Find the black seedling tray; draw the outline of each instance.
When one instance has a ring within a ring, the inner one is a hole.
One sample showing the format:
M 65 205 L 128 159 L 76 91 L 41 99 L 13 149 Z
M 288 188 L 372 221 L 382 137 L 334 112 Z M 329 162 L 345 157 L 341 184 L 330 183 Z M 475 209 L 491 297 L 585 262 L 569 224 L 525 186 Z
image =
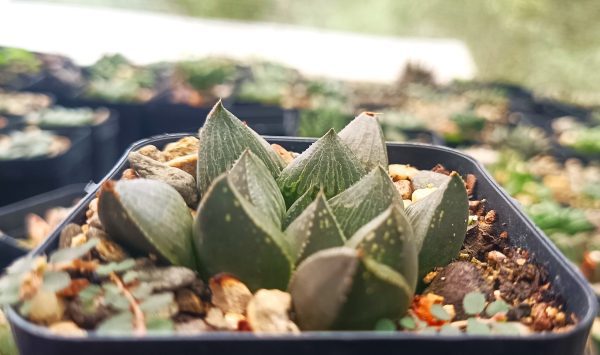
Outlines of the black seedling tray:
M 2 206 L 70 184 L 80 182 L 88 182 L 92 176 L 92 155 L 90 133 L 90 128 L 83 128 L 68 134 L 61 134 L 71 139 L 71 147 L 65 152 L 55 157 L 41 157 L 29 159 L 23 159 L 0 161 L 0 206 Z
M 74 98 L 63 98 L 58 100 L 57 104 L 62 106 L 74 108 L 79 107 L 85 107 L 98 108 L 105 107 L 118 114 L 118 150 L 123 151 L 134 142 L 145 137 L 142 128 L 142 122 L 145 118 L 147 103 L 111 102 L 93 99 L 78 97 Z
M 232 110 L 241 120 L 246 122 L 249 126 L 257 132 L 264 135 L 297 136 L 300 119 L 299 111 L 295 109 L 286 109 L 276 105 L 268 105 L 257 103 L 236 102 L 233 106 Z
M 212 108 L 212 105 L 200 106 L 192 106 L 187 104 L 170 102 L 170 97 L 169 93 L 163 93 L 152 100 L 147 104 L 142 127 L 143 136 L 149 136 L 167 133 L 171 133 L 193 131 L 204 124 L 206 117 Z
M 511 242 L 532 252 L 536 260 L 547 268 L 554 288 L 567 299 L 567 311 L 574 313 L 579 321 L 572 329 L 562 334 L 546 333 L 521 337 L 509 336 L 461 336 L 423 335 L 401 332 L 306 332 L 296 335 L 257 335 L 249 333 L 233 333 L 213 332 L 190 336 L 149 336 L 141 338 L 133 336 L 101 336 L 92 333 L 83 338 L 68 338 L 55 335 L 43 327 L 34 325 L 18 315 L 12 308 L 8 309 L 8 315 L 21 355 L 54 354 L 59 355 L 121 355 L 140 354 L 151 355 L 168 354 L 173 355 L 196 354 L 362 354 L 373 353 L 378 355 L 389 354 L 498 354 L 525 355 L 540 354 L 549 355 L 582 354 L 594 318 L 597 313 L 597 302 L 594 294 L 583 277 L 569 263 L 549 240 L 526 216 L 517 205 L 493 180 L 485 170 L 476 160 L 449 148 L 417 144 L 402 144 L 388 143 L 388 151 L 390 163 L 408 163 L 422 169 L 429 169 L 439 163 L 462 174 L 473 173 L 478 179 L 474 197 L 487 199 L 489 207 L 497 211 L 500 224 L 508 231 Z M 277 143 L 290 150 L 299 152 L 305 150 L 314 140 L 308 139 L 277 137 L 265 137 L 272 143 Z M 158 148 L 187 135 L 173 134 L 143 140 L 131 146 L 134 150 L 148 144 L 155 144 Z M 90 194 L 82 201 L 63 225 L 83 222 L 86 208 L 94 194 Z M 60 228 L 42 245 L 34 253 L 49 253 L 57 248 Z M 127 165 L 126 154 L 105 179 L 118 178 Z
M 118 112 L 114 110 L 108 110 L 109 116 L 103 121 L 97 124 L 82 126 L 54 126 L 38 125 L 43 129 L 50 129 L 62 133 L 68 134 L 83 129 L 91 129 L 92 158 L 92 173 L 93 179 L 100 180 L 112 168 L 118 159 L 119 151 L 118 145 L 119 123 Z M 98 109 L 107 109 L 102 107 Z
M 4 269 L 17 258 L 29 252 L 30 251 L 19 244 L 18 239 L 25 238 L 25 216 L 30 213 L 34 213 L 43 217 L 44 213 L 49 209 L 55 207 L 68 207 L 73 206 L 77 199 L 81 199 L 86 194 L 85 190 L 86 184 L 73 184 L 39 195 L 31 197 L 19 202 L 9 205 L 0 208 L 0 269 Z
M 4 234 L 0 230 L 0 271 L 2 271 L 14 261 L 18 258 L 23 256 L 30 251 L 24 248 L 14 239 Z

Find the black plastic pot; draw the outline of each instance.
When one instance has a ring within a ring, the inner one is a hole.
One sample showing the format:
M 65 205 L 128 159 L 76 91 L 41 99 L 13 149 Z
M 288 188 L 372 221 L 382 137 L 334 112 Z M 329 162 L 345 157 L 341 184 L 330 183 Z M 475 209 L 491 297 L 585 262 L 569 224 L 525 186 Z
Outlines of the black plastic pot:
M 119 150 L 118 146 L 119 122 L 118 113 L 113 110 L 108 110 L 108 117 L 103 121 L 99 123 L 87 126 L 53 126 L 39 125 L 43 129 L 50 129 L 62 133 L 68 134 L 83 129 L 91 129 L 92 151 L 92 175 L 93 179 L 98 180 L 102 178 L 114 165 L 118 158 Z
M 92 155 L 90 133 L 90 128 L 84 128 L 68 134 L 62 134 L 71 140 L 71 146 L 66 152 L 54 157 L 41 157 L 37 158 L 0 161 L 0 206 L 14 202 L 77 182 L 88 182 L 92 176 Z
M 0 127 L 0 134 L 7 134 L 12 131 L 22 129 L 25 125 L 25 121 L 23 117 L 21 116 L 5 115 L 1 115 L 0 119 L 3 119 L 5 124 Z
M 14 239 L 0 232 L 0 271 L 2 271 L 14 261 L 18 258 L 23 256 L 30 251 L 19 245 L 19 243 Z
M 142 125 L 142 131 L 145 136 L 149 136 L 167 133 L 171 133 L 193 131 L 204 124 L 207 115 L 213 106 L 193 106 L 182 103 L 174 103 L 170 101 L 170 95 L 167 93 L 162 93 L 148 103 Z
M 478 182 L 475 192 L 475 198 L 486 198 L 489 206 L 497 211 L 500 225 L 507 231 L 513 244 L 527 249 L 535 256 L 536 260 L 547 268 L 554 288 L 567 299 L 567 312 L 574 312 L 579 323 L 565 333 L 536 334 L 522 337 L 506 336 L 458 336 L 424 335 L 399 332 L 306 332 L 296 335 L 258 335 L 247 333 L 232 333 L 214 332 L 191 336 L 149 336 L 141 338 L 132 336 L 100 336 L 92 334 L 82 338 L 68 338 L 55 335 L 43 327 L 34 325 L 18 315 L 12 308 L 7 312 L 21 355 L 45 354 L 76 355 L 84 353 L 90 355 L 170 354 L 174 355 L 193 354 L 230 354 L 234 353 L 261 354 L 400 354 L 497 354 L 525 355 L 540 354 L 549 355 L 582 354 L 590 328 L 597 311 L 596 297 L 583 277 L 569 263 L 549 240 L 526 216 L 517 205 L 493 180 L 485 170 L 476 160 L 449 148 L 416 144 L 401 144 L 387 143 L 390 163 L 407 163 L 423 169 L 428 169 L 439 163 L 464 174 L 471 173 L 477 176 Z M 293 151 L 304 151 L 314 140 L 309 139 L 274 137 L 266 137 L 272 143 L 277 143 Z M 130 149 L 138 149 L 148 143 L 160 147 L 181 138 L 186 134 L 174 134 L 151 138 L 136 143 Z M 71 222 L 80 223 L 84 221 L 86 206 L 93 197 L 91 193 L 82 201 L 63 225 Z M 49 253 L 58 247 L 58 231 L 33 253 Z M 127 167 L 126 154 L 105 179 L 118 178 L 121 171 Z
M 142 130 L 142 122 L 145 118 L 147 103 L 132 103 L 110 102 L 79 97 L 67 98 L 58 99 L 57 104 L 67 107 L 85 107 L 98 108 L 105 107 L 118 114 L 118 148 L 120 152 L 126 149 L 129 145 L 145 136 Z
M 5 206 L 0 208 L 0 241 L 0 269 L 4 269 L 17 258 L 29 252 L 30 251 L 19 244 L 17 240 L 25 238 L 26 231 L 24 226 L 26 214 L 33 213 L 42 216 L 49 209 L 55 207 L 68 207 L 73 206 L 75 202 L 85 196 L 85 190 L 86 184 L 73 184 L 39 195 L 31 197 L 19 202 Z
M 235 112 L 237 117 L 244 121 L 253 129 L 257 132 L 264 135 L 297 136 L 300 117 L 299 111 L 295 109 L 287 109 L 274 105 L 266 105 L 258 103 L 253 103 L 237 102 L 232 106 L 232 111 Z

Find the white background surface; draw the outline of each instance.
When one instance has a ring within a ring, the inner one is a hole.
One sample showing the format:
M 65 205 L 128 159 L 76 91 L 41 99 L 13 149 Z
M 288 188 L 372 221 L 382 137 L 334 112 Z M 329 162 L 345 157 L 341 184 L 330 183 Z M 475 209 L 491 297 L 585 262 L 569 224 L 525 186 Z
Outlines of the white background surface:
M 333 77 L 338 79 L 383 82 L 397 80 L 407 62 L 418 63 L 433 71 L 438 81 L 443 83 L 455 78 L 470 79 L 475 75 L 475 67 L 471 54 L 462 42 L 450 39 L 426 39 L 371 36 L 276 24 L 256 23 L 200 19 L 154 13 L 79 6 L 20 2 L 0 0 L 0 45 L 20 47 L 31 50 L 63 54 L 83 65 L 91 64 L 104 53 L 120 53 L 139 64 L 211 55 L 232 57 L 240 59 L 259 58 L 280 62 L 296 68 L 308 75 Z

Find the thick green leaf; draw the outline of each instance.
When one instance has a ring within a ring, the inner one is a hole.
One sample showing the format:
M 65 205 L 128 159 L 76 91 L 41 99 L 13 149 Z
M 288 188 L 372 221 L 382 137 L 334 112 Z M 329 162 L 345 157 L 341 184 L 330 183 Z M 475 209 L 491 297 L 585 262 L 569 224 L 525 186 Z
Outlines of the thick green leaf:
M 354 330 L 359 329 L 372 329 L 377 320 L 381 318 L 397 318 L 405 314 L 413 297 L 413 289 L 406 281 L 404 277 L 391 268 L 366 257 L 361 256 L 361 260 L 354 276 L 352 286 L 345 303 L 333 325 L 334 329 Z
M 332 209 L 345 235 L 349 237 L 353 235 L 360 228 L 387 209 L 393 202 L 403 208 L 402 200 L 387 172 L 384 168 L 379 166 L 374 169 L 349 188 L 333 198 L 329 201 Z
M 208 191 L 200 204 L 194 226 L 194 238 L 198 256 L 200 269 L 206 279 L 223 272 L 234 274 L 252 290 L 256 290 L 260 288 L 272 288 L 285 289 L 292 270 L 292 263 L 283 233 L 260 211 L 245 199 L 225 174 L 216 180 Z
M 267 215 L 267 218 L 275 223 L 279 228 L 286 212 L 285 202 L 276 182 L 263 162 L 253 153 L 247 149 L 233 166 L 229 173 L 229 178 L 231 182 L 243 196 L 257 208 Z
M 198 189 L 201 195 L 205 194 L 214 179 L 231 168 L 235 162 L 246 149 L 251 150 L 267 167 L 273 177 L 277 177 L 284 165 L 282 160 L 263 138 L 258 135 L 230 112 L 224 108 L 220 100 L 207 116 L 206 121 L 199 134 L 199 143 L 197 173 L 197 179 Z
M 297 218 L 311 203 L 315 198 L 319 190 L 318 188 L 311 189 L 313 190 L 308 190 L 293 203 L 287 211 L 282 225 L 284 229 Z
M 95 239 L 90 239 L 85 243 L 79 246 L 71 248 L 60 249 L 51 254 L 50 257 L 49 262 L 52 263 L 68 262 L 82 257 L 84 256 L 98 244 L 99 240 Z
M 330 198 L 345 190 L 361 178 L 366 173 L 357 158 L 341 140 L 332 128 L 328 133 L 314 143 L 287 166 L 281 173 L 278 179 L 278 184 L 284 197 L 287 206 L 291 206 L 294 202 L 307 191 L 317 188 L 323 188 L 326 197 Z
M 98 211 L 100 219 L 111 238 L 137 252 L 146 255 L 152 253 L 173 264 L 192 268 L 196 266 L 192 243 L 192 227 L 193 219 L 185 202 L 179 193 L 171 186 L 161 181 L 142 179 L 122 180 L 115 183 L 111 181 L 104 184 L 100 192 Z
M 352 151 L 360 161 L 365 169 L 369 171 L 381 165 L 387 168 L 388 164 L 387 148 L 385 142 L 385 138 L 381 127 L 375 115 L 370 113 L 363 112 L 347 125 L 339 134 L 340 138 Z
M 293 221 L 285 231 L 285 235 L 291 250 L 292 256 L 297 264 L 302 261 L 308 256 L 320 250 L 334 247 L 341 246 L 345 243 L 345 238 L 340 228 L 322 191 L 316 196 L 316 198 L 300 215 L 297 219 Z
M 71 277 L 67 272 L 61 271 L 49 271 L 44 274 L 43 278 L 43 282 L 42 286 L 44 290 L 51 292 L 57 292 L 65 288 L 70 285 L 71 281 Z
M 417 255 L 418 253 L 414 241 L 413 230 L 407 218 L 397 204 L 392 204 L 382 213 L 356 232 L 348 242 L 347 246 L 361 250 L 364 254 L 377 261 L 394 269 L 404 277 L 414 293 L 417 281 L 418 264 Z
M 419 253 L 419 278 L 423 277 L 435 267 L 444 266 L 456 257 L 463 243 L 466 234 L 468 214 L 469 214 L 467 193 L 462 179 L 458 175 L 454 175 L 425 198 L 409 206 L 406 211 L 413 227 L 417 249 Z
M 446 183 L 450 178 L 448 175 L 443 174 L 425 170 L 421 170 L 413 176 L 411 177 L 411 181 L 414 189 L 420 189 L 427 188 L 438 187 Z
M 350 329 L 373 329 L 378 320 L 383 318 L 396 319 L 406 312 L 413 294 L 411 288 L 400 274 L 390 268 L 362 255 L 359 251 L 344 246 L 320 251 L 310 256 L 299 265 L 290 283 L 289 290 L 292 296 L 298 324 L 303 330 Z

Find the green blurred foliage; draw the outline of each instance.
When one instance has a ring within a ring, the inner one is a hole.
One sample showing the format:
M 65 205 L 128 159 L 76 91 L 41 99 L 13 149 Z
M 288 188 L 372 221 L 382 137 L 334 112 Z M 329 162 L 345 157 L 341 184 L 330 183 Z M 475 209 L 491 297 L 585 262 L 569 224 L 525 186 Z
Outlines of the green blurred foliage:
M 443 37 L 450 37 L 464 40 L 473 52 L 479 71 L 480 78 L 487 80 L 506 80 L 520 83 L 541 91 L 566 97 L 576 98 L 600 90 L 600 71 L 589 69 L 600 67 L 600 22 L 596 19 L 600 11 L 600 2 L 593 0 L 580 0 L 575 3 L 561 0 L 520 0 L 486 1 L 457 0 L 453 1 L 435 0 L 422 1 L 402 0 L 372 0 L 367 2 L 358 0 L 305 0 L 301 1 L 283 0 L 135 0 L 126 2 L 115 0 L 52 0 L 58 2 L 95 4 L 179 13 L 198 17 L 221 18 L 286 23 L 385 35 Z

